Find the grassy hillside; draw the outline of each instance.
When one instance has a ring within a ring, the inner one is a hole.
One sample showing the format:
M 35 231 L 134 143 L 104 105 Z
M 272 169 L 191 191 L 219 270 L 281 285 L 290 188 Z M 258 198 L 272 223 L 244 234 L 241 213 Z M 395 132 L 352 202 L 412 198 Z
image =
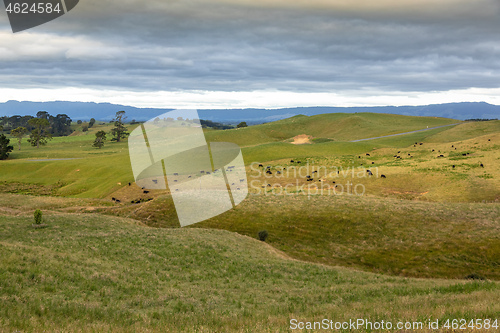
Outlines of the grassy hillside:
M 374 321 L 418 321 L 455 319 L 496 318 L 499 312 L 500 285 L 495 282 L 428 280 L 401 278 L 359 272 L 292 260 L 262 242 L 225 231 L 198 229 L 155 229 L 142 227 L 132 220 L 88 214 L 53 214 L 45 212 L 46 229 L 31 229 L 32 217 L 1 212 L 0 230 L 0 332 L 22 331 L 31 332 L 53 331 L 76 332 L 86 331 L 129 332 L 147 331 L 154 332 L 289 332 L 289 319 L 312 321 L 327 318 L 337 321 L 364 318 Z
M 207 141 L 224 141 L 237 143 L 242 147 L 287 140 L 301 134 L 306 134 L 318 138 L 328 138 L 337 141 L 348 141 L 406 132 L 444 125 L 458 123 L 459 121 L 445 118 L 425 117 L 415 117 L 384 114 L 365 113 L 349 114 L 338 113 L 334 114 L 325 114 L 313 116 L 298 116 L 270 123 L 243 128 L 207 133 Z

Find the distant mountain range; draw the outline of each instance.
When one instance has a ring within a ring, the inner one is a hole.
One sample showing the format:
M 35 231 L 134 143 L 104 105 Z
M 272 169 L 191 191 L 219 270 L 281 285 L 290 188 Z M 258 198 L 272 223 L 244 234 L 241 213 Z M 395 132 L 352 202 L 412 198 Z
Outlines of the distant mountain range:
M 198 110 L 201 119 L 233 124 L 245 121 L 251 124 L 269 122 L 290 117 L 301 114 L 308 116 L 327 113 L 352 113 L 361 112 L 384 113 L 415 116 L 429 116 L 450 118 L 462 120 L 469 119 L 487 119 L 500 118 L 500 106 L 490 104 L 483 102 L 464 102 L 462 103 L 454 103 L 414 106 L 343 107 L 305 107 L 274 109 L 202 109 Z M 39 111 L 46 111 L 53 115 L 66 114 L 74 120 L 88 120 L 93 117 L 98 120 L 107 121 L 112 120 L 116 112 L 121 110 L 125 111 L 129 121 L 146 121 L 173 109 L 145 108 L 140 108 L 129 106 L 105 103 L 59 101 L 49 102 L 8 101 L 0 104 L 0 116 L 25 115 L 35 115 Z

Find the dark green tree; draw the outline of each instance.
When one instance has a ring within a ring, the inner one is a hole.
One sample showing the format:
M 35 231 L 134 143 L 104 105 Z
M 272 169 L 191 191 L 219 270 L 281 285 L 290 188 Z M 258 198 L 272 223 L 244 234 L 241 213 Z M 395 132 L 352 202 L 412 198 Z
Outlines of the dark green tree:
M 32 146 L 36 146 L 38 149 L 40 145 L 45 145 L 48 140 L 52 138 L 51 134 L 47 131 L 51 128 L 48 120 L 43 118 L 34 118 L 29 120 L 29 124 L 35 128 L 32 131 L 28 140 Z
M 0 160 L 4 160 L 4 159 L 8 158 L 9 154 L 13 149 L 13 145 L 9 145 L 10 141 L 4 134 L 1 134 L 0 137 Z
M 248 127 L 247 123 L 245 122 L 241 122 L 237 125 L 237 129 L 238 128 Z
M 89 128 L 89 124 L 85 122 L 85 123 L 82 124 L 82 130 L 83 132 L 87 132 Z
M 89 128 L 92 128 L 94 125 L 96 121 L 94 118 L 91 118 L 89 122 Z
M 23 136 L 29 131 L 24 127 L 18 127 L 15 129 L 11 130 L 11 135 L 18 139 L 18 149 L 21 150 L 21 144 Z
M 106 132 L 102 130 L 101 130 L 96 133 L 95 134 L 96 137 L 94 142 L 92 146 L 100 149 L 103 146 L 105 141 L 106 141 Z
M 126 128 L 123 123 L 126 118 L 125 115 L 125 111 L 117 111 L 116 114 L 114 121 L 114 128 L 112 128 L 111 133 L 113 137 L 112 141 L 115 141 L 120 142 L 122 138 L 124 138 L 128 137 L 130 133 L 127 132 Z

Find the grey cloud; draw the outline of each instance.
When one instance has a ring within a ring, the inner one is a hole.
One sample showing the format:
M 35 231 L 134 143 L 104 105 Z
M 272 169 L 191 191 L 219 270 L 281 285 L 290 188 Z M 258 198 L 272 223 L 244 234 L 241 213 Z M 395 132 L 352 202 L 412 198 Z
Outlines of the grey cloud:
M 277 89 L 293 91 L 336 91 L 369 88 L 393 91 L 438 91 L 474 87 L 487 88 L 498 87 L 500 74 L 500 51 L 498 9 L 498 1 L 480 0 L 474 6 L 462 1 L 448 1 L 453 7 L 429 6 L 424 10 L 404 10 L 397 2 L 385 1 L 378 7 L 359 8 L 335 6 L 319 1 L 312 6 L 288 6 L 279 1 L 273 1 L 271 6 L 260 3 L 243 6 L 217 1 L 103 1 L 85 0 L 66 16 L 30 31 L 32 39 L 18 35 L 7 37 L 0 35 L 0 48 L 7 48 L 11 52 L 0 64 L 0 87 L 22 87 L 28 85 L 91 87 L 138 90 L 202 90 L 243 91 L 265 89 Z M 50 54 L 39 53 L 27 55 L 22 50 L 35 46 L 38 37 L 53 36 L 46 46 Z M 2 20 L 0 26 L 7 29 Z

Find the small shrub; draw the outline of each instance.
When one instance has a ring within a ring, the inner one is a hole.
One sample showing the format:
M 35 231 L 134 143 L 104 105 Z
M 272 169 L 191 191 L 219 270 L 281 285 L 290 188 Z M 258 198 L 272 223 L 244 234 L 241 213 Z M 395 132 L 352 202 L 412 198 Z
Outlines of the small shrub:
M 263 230 L 258 232 L 258 236 L 259 240 L 260 240 L 265 242 L 269 235 L 268 231 L 267 230 Z
M 485 280 L 485 277 L 482 276 L 476 273 L 473 273 L 468 275 L 464 278 L 466 279 L 471 280 Z
M 35 224 L 41 224 L 42 220 L 42 213 L 38 208 L 34 213 L 34 218 Z

